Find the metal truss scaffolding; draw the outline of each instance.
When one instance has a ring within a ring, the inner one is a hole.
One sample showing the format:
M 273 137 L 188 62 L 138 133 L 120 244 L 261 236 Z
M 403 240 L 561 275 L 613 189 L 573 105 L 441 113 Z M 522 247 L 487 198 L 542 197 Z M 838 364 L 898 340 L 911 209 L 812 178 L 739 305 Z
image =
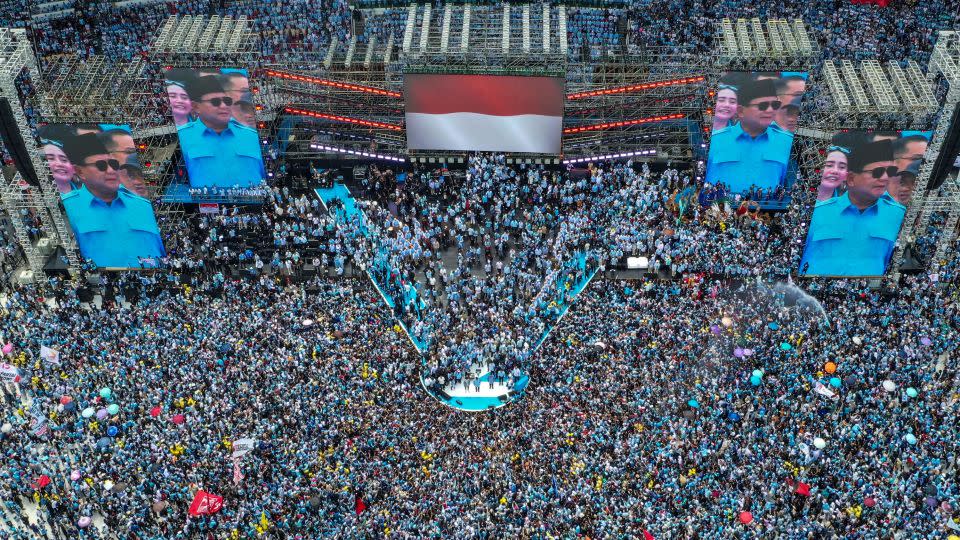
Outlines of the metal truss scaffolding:
M 46 256 L 31 240 L 20 214 L 24 210 L 39 214 L 45 235 L 52 243 L 51 247 L 62 246 L 73 268 L 78 268 L 79 262 L 76 245 L 63 213 L 58 194 L 52 183 L 47 181 L 50 177 L 46 162 L 42 159 L 21 104 L 16 84 L 17 78 L 26 70 L 34 82 L 40 80 L 36 60 L 24 29 L 0 28 L 0 95 L 9 101 L 19 131 L 23 139 L 32 165 L 39 181 L 38 186 L 30 185 L 24 175 L 19 171 L 10 178 L 4 178 L 0 190 L 3 206 L 10 218 L 34 278 L 40 283 Z
M 956 176 L 949 178 L 937 190 L 928 190 L 934 165 L 941 151 L 948 132 L 960 129 L 960 125 L 950 125 L 953 112 L 960 103 L 960 33 L 953 31 L 940 31 L 932 54 L 927 75 L 923 80 L 929 81 L 939 76 L 947 87 L 945 101 L 940 110 L 940 115 L 917 179 L 912 205 L 908 207 L 898 241 L 890 276 L 894 280 L 899 279 L 899 268 L 903 264 L 905 247 L 913 241 L 917 233 L 926 231 L 931 215 L 935 212 L 946 212 L 946 223 L 937 243 L 930 270 L 936 273 L 957 239 L 957 224 L 960 217 L 960 185 Z M 918 99 L 925 103 L 936 102 L 928 81 L 917 95 Z M 908 78 L 921 79 L 920 68 L 913 63 L 907 67 Z
M 180 198 L 173 200 L 162 197 L 168 187 L 184 169 L 181 154 L 177 152 L 178 144 L 175 127 L 164 99 L 165 91 L 162 84 L 164 69 L 173 67 L 192 68 L 245 68 L 251 70 L 250 82 L 258 112 L 263 110 L 266 96 L 257 83 L 257 67 L 261 64 L 258 52 L 258 36 L 252 29 L 246 16 L 171 16 L 159 30 L 150 47 L 150 77 L 143 86 L 153 101 L 154 117 L 150 126 L 140 131 L 138 142 L 144 160 L 151 162 L 149 182 L 154 185 L 160 202 L 156 209 L 159 227 L 166 233 L 180 222 L 185 211 Z M 266 119 L 261 111 L 258 116 L 261 126 Z
M 410 3 L 407 7 L 365 10 L 366 28 L 377 27 L 384 16 L 403 20 L 396 33 L 375 34 L 364 43 L 333 44 L 311 59 L 302 54 L 264 66 L 263 105 L 279 111 L 287 107 L 320 114 L 295 118 L 288 134 L 287 155 L 317 156 L 316 146 L 343 148 L 355 152 L 336 157 L 362 160 L 364 152 L 395 156 L 407 154 L 405 132 L 376 127 L 380 124 L 404 125 L 403 78 L 405 73 L 516 74 L 566 77 L 567 98 L 564 113 L 563 159 L 634 152 L 648 159 L 681 160 L 691 158 L 691 127 L 698 137 L 710 59 L 683 51 L 650 48 L 630 55 L 622 47 L 581 58 L 582 49 L 568 49 L 567 26 L 570 11 L 592 9 L 549 4 L 447 4 L 440 10 L 430 5 Z M 683 121 L 635 122 L 642 119 L 673 117 L 680 115 Z M 349 117 L 363 122 L 339 122 L 330 117 Z M 430 157 L 440 157 L 443 153 L 431 152 Z M 601 93 L 612 88 L 622 91 Z M 677 79 L 691 82 L 676 84 Z M 416 154 L 410 157 L 428 159 Z
M 801 66 L 811 67 L 816 64 L 819 52 L 811 38 L 805 23 L 799 19 L 789 22 L 783 19 L 770 19 L 764 23 L 758 18 L 733 20 L 725 18 L 719 22 L 718 32 L 719 38 L 715 51 L 717 63 L 731 71 L 747 71 L 758 70 L 761 65 L 771 71 L 792 69 Z

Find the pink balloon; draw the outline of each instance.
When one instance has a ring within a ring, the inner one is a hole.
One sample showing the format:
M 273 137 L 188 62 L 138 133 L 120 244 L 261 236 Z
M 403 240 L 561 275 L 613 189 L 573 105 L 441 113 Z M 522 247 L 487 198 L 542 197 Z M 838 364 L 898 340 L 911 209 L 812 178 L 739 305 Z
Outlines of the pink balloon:
M 78 521 L 78 526 L 81 528 L 85 528 L 89 526 L 92 522 L 91 518 L 87 516 L 82 516 Z
M 181 414 L 177 414 L 172 417 L 172 419 L 173 423 L 178 424 L 183 424 L 185 420 L 185 416 Z
M 161 407 L 157 406 L 155 406 L 150 410 L 150 414 L 152 417 L 156 417 L 160 415 L 161 411 Z
M 2 346 L 2 352 L 5 354 L 9 354 L 12 352 L 13 348 L 13 343 L 9 342 Z
M 872 497 L 867 497 L 864 499 L 864 503 L 866 506 L 871 508 L 874 507 L 877 503 L 876 499 Z
M 743 511 L 739 513 L 738 517 L 741 523 L 746 525 L 752 522 L 753 518 L 752 513 L 747 511 Z

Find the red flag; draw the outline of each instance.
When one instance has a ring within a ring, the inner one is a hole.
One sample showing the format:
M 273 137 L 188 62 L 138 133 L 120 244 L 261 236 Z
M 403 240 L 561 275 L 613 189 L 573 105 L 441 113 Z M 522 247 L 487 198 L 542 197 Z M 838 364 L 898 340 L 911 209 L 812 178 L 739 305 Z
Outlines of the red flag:
M 355 498 L 355 511 L 358 516 L 367 509 L 367 506 L 358 494 Z
M 647 530 L 643 530 L 643 532 L 644 540 L 655 540 L 651 533 L 650 534 Z
M 795 492 L 803 496 L 810 496 L 810 490 L 811 486 L 809 484 L 802 482 L 798 482 L 798 484 Z
M 206 492 L 202 490 L 198 490 L 193 501 L 188 510 L 189 514 L 194 517 L 204 515 L 209 515 L 218 512 L 223 506 L 223 498 L 214 494 Z
M 43 474 L 39 476 L 36 482 L 32 483 L 31 482 L 31 486 L 34 490 L 38 491 L 44 488 L 51 483 L 51 478 L 47 475 Z

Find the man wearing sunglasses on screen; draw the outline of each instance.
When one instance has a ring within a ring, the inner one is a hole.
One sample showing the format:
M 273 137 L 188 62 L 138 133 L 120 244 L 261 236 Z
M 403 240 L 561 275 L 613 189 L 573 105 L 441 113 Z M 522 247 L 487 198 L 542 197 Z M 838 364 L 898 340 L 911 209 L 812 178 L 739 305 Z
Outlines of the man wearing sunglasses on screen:
M 186 90 L 191 100 L 196 120 L 177 129 L 191 187 L 195 188 L 210 187 L 250 187 L 259 185 L 265 176 L 264 166 L 257 132 L 233 119 L 234 100 L 225 90 L 217 76 L 203 76 L 188 82 Z
M 843 195 L 816 203 L 811 219 L 806 247 L 800 265 L 802 273 L 810 275 L 849 276 L 882 276 L 891 255 L 905 214 L 906 208 L 889 196 L 885 196 L 890 179 L 900 173 L 895 163 L 892 144 L 888 139 L 873 142 L 864 142 L 853 147 L 848 158 L 847 191 Z
M 146 199 L 132 193 L 120 183 L 120 162 L 113 158 L 100 138 L 93 134 L 86 134 L 70 139 L 65 150 L 82 184 L 80 188 L 61 196 L 67 216 L 76 238 L 82 257 L 93 260 L 99 267 L 138 267 L 140 258 L 157 258 L 165 256 L 165 251 L 162 243 L 151 203 Z
M 793 134 L 774 123 L 778 111 L 783 105 L 778 96 L 774 80 L 763 79 L 742 83 L 738 96 L 737 115 L 740 123 L 713 132 L 708 158 L 706 182 L 713 184 L 723 183 L 730 187 L 732 193 L 742 194 L 752 187 L 771 190 L 780 186 L 786 175 L 793 138 Z

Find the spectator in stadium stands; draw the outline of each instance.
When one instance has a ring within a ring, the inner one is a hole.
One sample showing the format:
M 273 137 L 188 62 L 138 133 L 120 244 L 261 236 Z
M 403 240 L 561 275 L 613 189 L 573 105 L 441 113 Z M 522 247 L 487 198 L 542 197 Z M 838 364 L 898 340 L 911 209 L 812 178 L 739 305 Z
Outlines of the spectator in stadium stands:
M 73 164 L 83 184 L 81 188 L 62 195 L 63 204 L 83 257 L 93 260 L 99 267 L 136 267 L 140 257 L 163 257 L 165 253 L 151 203 L 120 185 L 120 163 L 110 155 L 102 141 L 95 134 L 87 134 L 71 139 L 65 149 Z
M 892 142 L 884 140 L 862 143 L 851 150 L 846 194 L 816 204 L 811 220 L 807 243 L 801 262 L 801 272 L 812 275 L 847 276 L 878 276 L 883 274 L 893 250 L 905 212 L 905 207 L 891 198 L 884 197 L 889 180 L 899 172 L 894 162 Z
M 737 109 L 740 122 L 736 125 L 721 129 L 713 134 L 708 156 L 706 181 L 715 184 L 723 182 L 729 185 L 732 192 L 740 194 L 752 185 L 772 189 L 777 187 L 785 178 L 794 135 L 774 124 L 776 113 L 783 104 L 778 97 L 774 81 L 767 79 L 760 79 L 746 83 L 739 88 Z
M 845 184 L 847 176 L 848 156 L 850 152 L 848 148 L 837 145 L 832 145 L 828 148 L 826 158 L 822 172 L 821 181 L 817 189 L 817 201 L 825 201 L 838 195 L 846 189 Z
M 198 116 L 196 120 L 177 129 L 191 187 L 250 187 L 260 184 L 265 176 L 264 166 L 257 132 L 232 119 L 234 101 L 224 89 L 217 76 L 201 76 L 187 84 L 187 91 L 191 99 L 194 113 Z

